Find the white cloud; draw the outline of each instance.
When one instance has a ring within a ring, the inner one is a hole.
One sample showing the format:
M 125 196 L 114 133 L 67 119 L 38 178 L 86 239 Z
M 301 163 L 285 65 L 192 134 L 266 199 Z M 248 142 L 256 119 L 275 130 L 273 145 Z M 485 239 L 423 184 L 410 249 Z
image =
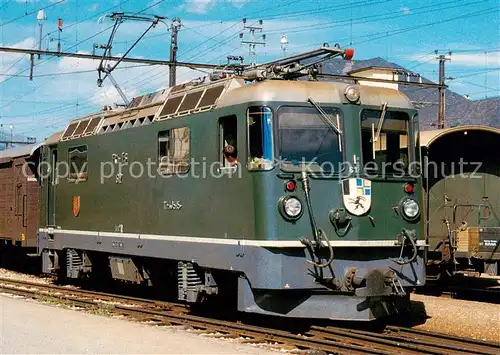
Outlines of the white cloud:
M 463 66 L 480 67 L 484 66 L 493 67 L 500 67 L 500 52 L 479 53 L 475 53 L 467 54 L 462 53 L 453 54 L 452 52 L 451 59 L 452 63 L 459 64 Z
M 180 8 L 185 10 L 190 13 L 203 14 L 207 13 L 215 7 L 217 3 L 228 3 L 232 5 L 237 8 L 242 8 L 248 0 L 185 0 L 184 4 Z
M 207 13 L 210 10 L 214 8 L 216 1 L 217 0 L 187 0 L 185 6 L 186 11 L 190 13 L 203 14 Z
M 161 1 L 155 0 L 151 0 L 147 5 L 147 7 L 151 10 L 159 10 L 162 3 Z
M 12 53 L 4 52 L 0 52 L 0 73 L 5 74 L 14 74 L 18 72 L 20 67 L 28 61 L 29 57 L 23 54 Z M 8 47 L 21 48 L 34 48 L 36 44 L 36 39 L 32 37 L 29 37 L 21 41 L 10 45 L 8 44 L 4 45 Z M 0 75 L 0 83 L 7 79 L 9 77 L 5 75 Z
M 234 6 L 238 8 L 242 8 L 248 0 L 228 0 L 226 1 L 230 3 Z
M 18 48 L 34 48 L 35 45 L 37 41 L 34 37 L 29 37 L 19 42 L 12 45 L 11 46 L 11 47 Z
M 494 51 L 496 52 L 476 53 L 452 53 L 451 58 L 449 65 L 455 65 L 467 67 L 500 67 L 500 51 Z M 434 54 L 430 54 L 426 55 L 414 55 L 407 57 L 410 59 L 419 62 L 430 62 L 437 56 Z
M 100 6 L 100 4 L 99 3 L 95 3 L 91 5 L 90 5 L 88 9 L 89 12 L 95 12 Z
M 42 137 L 62 128 L 70 119 L 100 110 L 103 106 L 123 102 L 108 77 L 100 89 L 97 85 L 97 67 L 100 61 L 72 58 L 42 57 L 41 61 L 35 60 L 34 75 L 33 81 L 23 78 L 15 78 L 4 84 L 3 97 L 7 99 L 22 97 L 23 101 L 44 102 L 39 105 L 27 105 L 20 102 L 14 102 L 0 110 L 0 114 L 14 117 L 27 117 L 22 130 Z M 224 63 L 226 54 L 243 55 L 247 59 L 248 48 L 240 45 L 240 40 L 237 34 L 243 27 L 239 21 L 216 23 L 208 21 L 182 21 L 186 26 L 180 34 L 179 49 L 179 60 L 184 61 L 216 63 Z M 139 67 L 131 63 L 121 63 L 112 74 L 130 101 L 135 95 L 141 95 L 168 86 L 168 70 L 167 66 Z M 158 26 L 155 30 L 147 34 L 153 38 L 145 39 L 130 53 L 128 57 L 168 58 L 168 48 L 164 42 L 169 38 L 155 35 L 167 32 L 164 26 Z M 267 46 L 258 49 L 258 61 L 276 58 L 281 55 L 279 44 L 283 28 L 290 26 L 290 22 L 279 20 L 271 20 L 264 23 L 264 33 L 268 34 Z M 113 47 L 113 55 L 118 56 L 126 50 L 142 31 L 146 23 L 123 23 L 117 34 L 116 42 Z M 95 21 L 86 21 L 67 29 L 64 34 L 70 39 L 63 47 L 67 47 L 74 43 L 77 27 L 80 40 L 104 28 L 110 24 L 97 25 Z M 3 74 L 17 59 L 22 58 L 8 73 L 29 74 L 29 56 L 22 56 L 15 54 L 0 53 L 0 57 L 3 61 Z M 28 48 L 37 46 L 36 37 L 30 37 L 34 31 L 30 25 L 24 28 L 13 27 L 19 43 L 4 43 L 1 45 Z M 310 33 L 300 33 L 289 34 L 290 45 L 288 54 L 304 50 L 302 46 L 310 40 Z M 206 76 L 203 72 L 177 67 L 177 84 L 196 78 Z M 92 51 L 92 43 L 105 43 L 109 35 L 108 31 L 77 47 L 80 53 L 88 53 Z M 228 6 L 241 5 L 242 1 L 214 0 L 214 4 L 218 5 L 223 1 Z M 292 24 L 297 25 L 314 25 L 315 21 L 300 21 Z M 51 112 L 43 113 L 52 108 L 56 108 L 62 103 L 67 105 L 62 108 Z M 70 75 L 43 76 L 49 74 L 61 74 L 75 72 Z M 323 38 L 324 34 L 318 31 L 318 38 Z M 218 33 L 234 26 L 219 36 Z M 214 39 L 202 44 L 213 35 Z M 82 71 L 91 71 L 87 73 L 76 73 Z M 0 82 L 6 78 L 0 77 Z
M 64 57 L 59 60 L 57 64 L 59 72 L 67 72 L 77 70 L 90 70 L 97 69 L 98 63 L 96 60 L 92 60 L 79 58 Z M 86 54 L 90 53 L 83 51 L 78 51 L 77 53 Z
M 400 7 L 400 12 L 401 12 L 406 15 L 409 15 L 411 12 L 409 7 L 402 7 L 401 9 Z

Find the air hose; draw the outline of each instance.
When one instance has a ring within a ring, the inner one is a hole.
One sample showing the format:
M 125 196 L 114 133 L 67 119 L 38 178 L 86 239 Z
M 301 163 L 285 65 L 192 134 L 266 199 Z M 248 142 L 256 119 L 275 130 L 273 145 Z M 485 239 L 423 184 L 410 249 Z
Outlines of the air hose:
M 450 254 L 450 258 L 453 263 L 454 270 L 455 269 L 458 262 L 457 262 L 455 258 L 455 254 L 454 249 L 455 251 L 453 240 L 453 233 L 450 227 L 450 224 L 447 218 L 442 222 L 446 224 L 448 235 L 448 239 Z
M 325 232 L 321 229 L 317 227 L 317 225 L 312 208 L 311 198 L 309 192 L 310 188 L 307 174 L 304 170 L 302 173 L 302 184 L 305 194 L 306 203 L 313 233 L 313 235 L 316 245 L 316 253 L 321 248 L 323 240 L 325 241 L 329 251 L 329 256 L 328 260 L 324 263 L 318 263 L 314 261 L 310 260 L 305 260 L 309 263 L 319 268 L 323 268 L 328 267 L 332 263 L 334 256 L 333 249 L 329 240 Z M 304 244 L 314 250 L 314 248 L 311 241 L 305 238 L 300 241 Z
M 407 231 L 403 229 L 403 234 L 404 238 L 402 244 L 401 251 L 399 259 L 395 259 L 391 258 L 389 259 L 391 260 L 399 265 L 404 265 L 409 264 L 415 261 L 417 257 L 418 253 L 418 249 L 416 244 L 414 240 L 411 236 L 408 235 Z M 405 239 L 409 239 L 410 242 L 412 246 L 413 252 L 411 258 L 405 261 L 402 257 L 403 252 L 405 245 Z

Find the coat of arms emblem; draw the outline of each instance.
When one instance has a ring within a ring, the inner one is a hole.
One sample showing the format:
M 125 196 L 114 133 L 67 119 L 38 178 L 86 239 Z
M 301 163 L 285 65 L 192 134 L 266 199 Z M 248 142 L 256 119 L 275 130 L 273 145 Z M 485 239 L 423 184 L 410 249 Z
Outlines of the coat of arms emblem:
M 362 215 L 368 212 L 371 206 L 371 198 L 372 194 L 371 181 L 366 179 L 360 178 L 350 178 L 342 181 L 342 187 L 343 199 L 344 205 L 347 211 L 352 214 L 358 216 Z

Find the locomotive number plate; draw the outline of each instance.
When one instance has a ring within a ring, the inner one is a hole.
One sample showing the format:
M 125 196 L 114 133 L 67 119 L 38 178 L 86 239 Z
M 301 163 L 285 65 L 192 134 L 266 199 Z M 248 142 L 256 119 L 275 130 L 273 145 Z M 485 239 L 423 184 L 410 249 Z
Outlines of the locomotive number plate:
M 179 201 L 163 201 L 163 206 L 165 210 L 180 210 L 182 207 L 182 203 Z

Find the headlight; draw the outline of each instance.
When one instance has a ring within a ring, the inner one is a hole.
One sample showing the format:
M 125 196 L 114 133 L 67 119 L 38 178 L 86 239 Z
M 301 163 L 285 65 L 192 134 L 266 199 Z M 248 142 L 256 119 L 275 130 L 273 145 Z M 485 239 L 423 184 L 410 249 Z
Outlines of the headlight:
M 356 103 L 360 98 L 360 93 L 358 88 L 354 86 L 347 86 L 344 92 L 344 94 L 348 101 L 349 101 L 352 103 Z
M 402 209 L 404 216 L 408 219 L 412 220 L 417 218 L 419 214 L 419 206 L 417 202 L 415 200 L 411 199 L 405 199 L 402 203 Z
M 291 220 L 295 220 L 299 218 L 302 214 L 303 210 L 302 208 L 302 204 L 298 198 L 291 196 L 281 198 L 278 204 L 279 210 L 282 215 L 285 219 Z

